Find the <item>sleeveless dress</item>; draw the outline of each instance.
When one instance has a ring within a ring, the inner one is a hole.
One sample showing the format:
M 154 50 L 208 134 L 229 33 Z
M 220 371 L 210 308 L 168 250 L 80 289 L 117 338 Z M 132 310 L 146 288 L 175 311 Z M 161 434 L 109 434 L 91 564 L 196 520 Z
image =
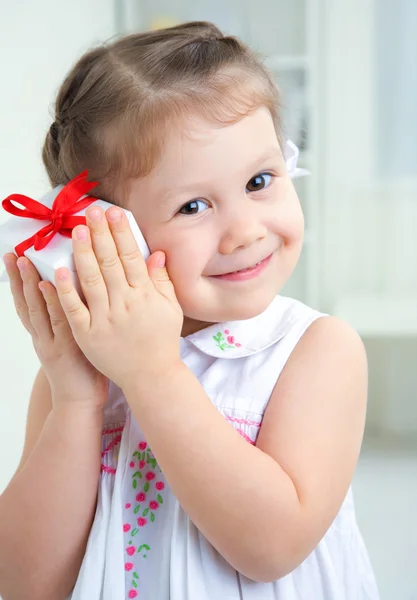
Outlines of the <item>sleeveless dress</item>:
M 105 412 L 105 426 L 102 438 L 102 465 L 98 491 L 98 503 L 85 554 L 71 600 L 233 600 L 378 600 L 379 596 L 371 564 L 356 522 L 351 488 L 333 523 L 314 551 L 291 574 L 271 583 L 254 582 L 234 570 L 204 537 L 188 517 L 170 490 L 153 453 L 134 418 L 120 389 L 111 384 Z M 296 344 L 312 322 L 324 315 L 295 300 L 278 295 L 263 313 L 251 319 L 214 325 L 181 339 L 181 356 L 183 361 L 198 378 L 210 399 L 228 422 L 251 444 L 255 444 L 269 399 L 278 378 Z M 256 520 L 256 505 L 252 516 Z

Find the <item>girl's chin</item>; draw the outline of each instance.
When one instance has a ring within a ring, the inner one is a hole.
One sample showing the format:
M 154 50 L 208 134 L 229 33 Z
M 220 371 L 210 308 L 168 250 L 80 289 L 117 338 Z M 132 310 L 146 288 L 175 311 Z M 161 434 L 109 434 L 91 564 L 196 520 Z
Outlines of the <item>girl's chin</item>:
M 201 330 L 213 324 L 217 323 L 251 319 L 257 316 L 266 310 L 275 297 L 278 292 L 272 293 L 264 294 L 262 298 L 253 297 L 250 302 L 245 301 L 237 302 L 232 305 L 227 303 L 217 309 L 212 306 L 214 305 L 207 306 L 207 310 L 199 311 L 199 313 L 184 317 L 184 322 L 183 331 L 194 329 L 194 332 Z

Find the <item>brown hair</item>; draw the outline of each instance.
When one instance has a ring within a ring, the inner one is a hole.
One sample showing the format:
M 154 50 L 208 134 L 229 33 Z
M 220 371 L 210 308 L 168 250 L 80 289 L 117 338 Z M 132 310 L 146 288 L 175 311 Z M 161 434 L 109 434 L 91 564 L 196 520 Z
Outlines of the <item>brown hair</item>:
M 55 105 L 55 119 L 46 136 L 42 156 L 52 186 L 64 184 L 85 169 L 89 169 L 89 180 L 100 181 L 101 185 L 92 190 L 92 194 L 114 202 L 113 194 L 116 187 L 132 177 L 139 177 L 150 173 L 162 151 L 164 136 L 175 127 L 181 126 L 186 116 L 195 115 L 219 124 L 233 123 L 263 105 L 270 111 L 280 141 L 279 96 L 277 88 L 260 58 L 236 37 L 224 35 L 215 25 L 205 22 L 189 22 L 170 28 L 130 35 L 92 49 L 81 57 L 66 77 L 58 93 Z

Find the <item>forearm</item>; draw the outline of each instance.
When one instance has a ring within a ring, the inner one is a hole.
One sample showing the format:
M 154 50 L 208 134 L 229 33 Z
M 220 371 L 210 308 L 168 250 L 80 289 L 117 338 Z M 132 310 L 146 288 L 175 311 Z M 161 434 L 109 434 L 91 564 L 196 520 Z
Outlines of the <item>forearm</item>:
M 6 600 L 20 600 L 24 598 L 37 598 L 58 600 L 66 598 L 73 586 L 80 568 L 95 511 L 101 460 L 101 435 L 103 424 L 103 411 L 71 406 L 61 406 L 52 410 L 46 421 L 38 442 L 21 471 L 16 474 L 0 498 L 0 592 Z
M 294 484 L 277 462 L 259 449 L 247 443 L 225 420 L 211 402 L 198 380 L 186 367 L 180 366 L 168 376 L 155 378 L 150 386 L 143 380 L 125 390 L 127 400 L 173 492 L 191 519 L 212 544 L 236 569 L 252 579 L 266 580 L 270 578 L 271 569 L 268 560 L 280 565 L 283 575 L 297 550 L 293 547 L 298 541 L 298 534 L 302 529 L 302 511 Z

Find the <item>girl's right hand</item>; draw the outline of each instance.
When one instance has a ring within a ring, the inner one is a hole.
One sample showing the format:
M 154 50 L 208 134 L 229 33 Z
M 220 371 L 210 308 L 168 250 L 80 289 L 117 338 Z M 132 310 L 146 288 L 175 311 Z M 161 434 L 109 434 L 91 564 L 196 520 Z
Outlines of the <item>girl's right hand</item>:
M 28 258 L 22 256 L 17 262 L 17 257 L 12 253 L 7 253 L 3 258 L 10 281 L 16 311 L 24 326 L 32 337 L 33 345 L 50 384 L 53 404 L 75 402 L 97 408 L 103 408 L 107 400 L 109 380 L 90 363 L 77 345 L 61 305 L 55 288 L 50 282 L 42 281 L 36 269 Z

